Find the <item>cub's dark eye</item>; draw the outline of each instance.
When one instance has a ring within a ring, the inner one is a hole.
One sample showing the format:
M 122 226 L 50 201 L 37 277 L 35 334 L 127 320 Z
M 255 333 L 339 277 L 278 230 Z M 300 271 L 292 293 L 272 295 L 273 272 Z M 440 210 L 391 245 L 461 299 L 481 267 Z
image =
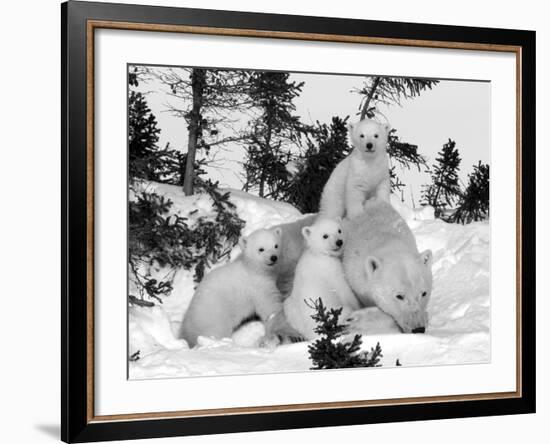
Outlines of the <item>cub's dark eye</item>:
M 264 252 L 264 248 L 259 248 L 259 252 Z
M 278 249 L 278 245 L 277 244 L 273 247 L 276 249 Z
M 329 235 L 328 237 L 328 234 L 324 234 L 323 237 L 324 239 L 328 239 Z
M 362 134 L 361 133 L 360 138 L 364 138 L 364 134 Z
M 378 134 L 375 134 L 374 137 L 377 138 L 379 137 Z
M 339 229 L 338 232 L 340 235 L 342 233 L 341 229 Z
M 421 296 L 423 297 L 427 296 L 427 292 L 425 290 L 424 293 L 423 291 Z
M 395 296 L 397 297 L 396 298 L 400 300 L 404 300 L 404 296 L 400 294 L 399 294 Z

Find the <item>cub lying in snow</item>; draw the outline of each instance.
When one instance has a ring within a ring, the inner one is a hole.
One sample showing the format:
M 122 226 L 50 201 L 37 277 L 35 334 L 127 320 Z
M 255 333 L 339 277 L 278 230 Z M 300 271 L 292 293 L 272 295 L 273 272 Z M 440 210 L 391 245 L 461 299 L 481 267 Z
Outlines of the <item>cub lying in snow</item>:
M 345 223 L 346 241 L 343 256 L 343 264 L 349 284 L 363 305 L 375 305 L 394 319 L 403 332 L 424 333 L 428 321 L 426 309 L 430 298 L 432 287 L 432 274 L 431 269 L 432 253 L 429 249 L 419 254 L 414 236 L 404 220 L 389 203 L 378 200 L 370 200 L 365 203 L 363 214 Z M 352 316 L 350 321 L 352 330 L 361 330 L 361 316 Z
M 270 230 L 258 230 L 240 241 L 242 252 L 234 261 L 213 270 L 207 274 L 197 288 L 182 322 L 179 337 L 185 339 L 191 347 L 195 345 L 199 335 L 217 338 L 230 337 L 233 331 L 246 319 L 257 315 L 266 324 L 266 339 L 270 340 L 273 335 L 281 333 L 284 327 L 279 320 L 275 326 L 273 320 L 282 310 L 282 296 L 276 285 L 277 274 L 276 270 L 278 261 L 281 241 L 281 228 Z M 277 327 L 277 332 L 271 329 Z
M 319 218 L 312 226 L 303 228 L 302 232 L 306 242 L 305 250 L 299 260 L 295 272 L 294 283 L 291 295 L 284 301 L 284 313 L 290 325 L 308 340 L 316 338 L 314 330 L 316 325 L 311 316 L 315 311 L 312 303 L 320 297 L 327 308 L 336 308 L 343 307 L 342 316 L 347 317 L 351 315 L 352 311 L 359 308 L 359 304 L 345 278 L 341 260 L 344 238 L 340 222 L 334 220 Z
M 363 203 L 374 196 L 389 203 L 390 189 L 389 163 L 386 148 L 390 125 L 382 125 L 372 120 L 365 119 L 355 124 L 349 124 L 348 129 L 353 150 L 349 155 L 338 164 L 332 173 L 323 190 L 320 205 L 320 214 L 325 217 L 332 218 L 353 218 L 359 216 L 363 211 Z

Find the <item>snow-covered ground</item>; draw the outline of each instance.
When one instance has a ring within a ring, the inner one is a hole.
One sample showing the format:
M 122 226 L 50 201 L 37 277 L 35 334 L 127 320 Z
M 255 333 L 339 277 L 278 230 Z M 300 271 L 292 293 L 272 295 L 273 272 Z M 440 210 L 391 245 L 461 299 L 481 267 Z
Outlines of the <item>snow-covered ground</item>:
M 420 250 L 430 248 L 434 254 L 433 269 L 433 290 L 429 308 L 430 322 L 426 334 L 404 334 L 391 330 L 364 336 L 363 343 L 366 350 L 380 342 L 384 355 L 381 362 L 383 366 L 394 366 L 397 359 L 405 366 L 481 363 L 490 361 L 490 230 L 488 221 L 466 225 L 450 224 L 433 219 L 433 213 L 429 207 L 417 212 L 396 201 L 392 201 L 414 232 Z M 232 338 L 218 340 L 200 338 L 198 347 L 189 350 L 186 343 L 174 337 L 195 289 L 191 272 L 182 270 L 175 274 L 173 293 L 153 308 L 130 306 L 129 311 L 129 356 L 139 351 L 139 359 L 129 363 L 130 379 L 305 371 L 311 367 L 307 349 L 308 343 L 289 344 L 271 348 L 260 348 L 256 346 L 264 331 L 260 322 L 252 322 L 235 333 Z M 246 221 L 244 236 L 257 229 L 295 220 L 303 216 L 289 204 L 259 198 L 237 190 L 231 192 L 231 200 L 235 203 L 239 216 Z M 205 214 L 212 211 L 209 198 L 205 196 L 184 196 L 178 187 L 150 183 L 152 190 L 165 195 L 174 202 L 173 211 L 183 216 L 194 214 Z M 166 270 L 159 270 L 159 275 L 166 274 Z M 236 247 L 231 257 L 239 253 Z

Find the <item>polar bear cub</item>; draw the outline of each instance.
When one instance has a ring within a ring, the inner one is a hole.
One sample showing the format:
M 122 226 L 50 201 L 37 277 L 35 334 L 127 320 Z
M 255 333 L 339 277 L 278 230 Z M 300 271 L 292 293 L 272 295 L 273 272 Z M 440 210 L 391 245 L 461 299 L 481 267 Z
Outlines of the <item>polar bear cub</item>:
M 282 310 L 282 296 L 276 285 L 277 274 L 276 269 L 278 264 L 282 230 L 279 227 L 272 230 L 259 229 L 240 241 L 242 253 L 233 261 L 209 272 L 200 283 L 184 316 L 181 327 L 179 337 L 185 339 L 191 347 L 196 344 L 198 336 L 221 338 L 230 337 L 234 330 L 246 319 L 257 315 L 266 325 L 266 338 L 273 334 L 269 330 L 269 320 Z
M 310 340 L 317 337 L 314 331 L 316 325 L 311 317 L 315 312 L 312 303 L 320 297 L 327 308 L 343 308 L 342 317 L 348 317 L 355 310 L 359 308 L 359 304 L 345 277 L 341 260 L 344 242 L 343 230 L 339 221 L 323 218 L 319 218 L 312 226 L 304 227 L 302 233 L 305 239 L 306 247 L 296 267 L 292 294 L 284 301 L 284 313 L 289 324 L 302 335 L 305 339 Z
M 375 197 L 388 202 L 390 194 L 389 160 L 386 148 L 390 126 L 380 124 L 372 120 L 366 119 L 347 126 L 353 150 L 350 154 L 338 164 L 332 173 L 323 190 L 320 203 L 320 214 L 325 217 L 332 218 L 353 218 L 363 213 L 363 204 L 370 198 Z

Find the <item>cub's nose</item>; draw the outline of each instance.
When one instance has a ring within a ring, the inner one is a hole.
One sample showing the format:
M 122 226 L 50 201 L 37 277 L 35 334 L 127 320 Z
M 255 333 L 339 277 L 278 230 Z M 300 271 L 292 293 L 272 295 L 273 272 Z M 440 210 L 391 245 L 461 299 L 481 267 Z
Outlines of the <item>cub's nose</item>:
M 416 334 L 417 333 L 425 333 L 425 327 L 418 327 L 414 329 L 413 328 L 412 333 Z
M 373 148 L 373 144 L 370 142 L 366 144 L 366 148 L 369 150 Z
M 277 261 L 278 257 L 276 255 L 272 255 L 270 258 L 270 260 L 274 263 Z
M 340 239 L 339 238 L 336 242 L 336 244 L 339 248 L 340 247 L 343 245 L 343 241 Z

